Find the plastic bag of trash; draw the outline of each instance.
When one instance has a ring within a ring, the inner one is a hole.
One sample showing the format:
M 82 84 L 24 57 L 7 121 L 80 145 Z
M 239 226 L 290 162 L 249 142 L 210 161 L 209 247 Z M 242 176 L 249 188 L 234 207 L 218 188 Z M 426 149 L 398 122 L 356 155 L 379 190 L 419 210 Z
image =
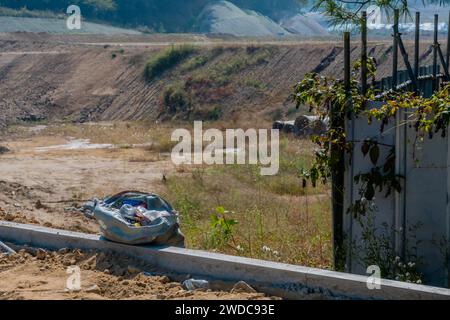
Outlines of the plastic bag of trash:
M 116 242 L 134 245 L 145 244 L 170 245 L 184 247 L 184 237 L 179 228 L 179 223 L 178 214 L 167 201 L 155 194 L 132 191 L 126 191 L 101 200 L 95 199 L 85 204 L 84 211 L 99 222 L 102 235 L 107 239 Z

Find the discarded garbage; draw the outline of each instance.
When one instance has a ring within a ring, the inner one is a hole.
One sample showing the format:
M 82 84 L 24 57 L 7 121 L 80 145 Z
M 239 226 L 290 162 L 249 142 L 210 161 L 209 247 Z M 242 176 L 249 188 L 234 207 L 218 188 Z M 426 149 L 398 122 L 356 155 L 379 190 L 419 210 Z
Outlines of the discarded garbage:
M 188 279 L 190 280 L 185 280 L 182 285 L 183 285 L 184 288 L 189 291 L 192 291 L 200 289 L 205 290 L 209 289 L 209 282 L 205 280 Z
M 174 210 L 168 202 L 155 194 L 132 191 L 126 191 L 102 200 L 95 199 L 87 202 L 83 208 L 85 215 L 93 217 L 99 222 L 102 235 L 107 239 L 116 242 L 133 245 L 146 244 L 170 245 L 184 247 L 184 237 L 180 230 L 179 225 L 178 213 Z
M 16 254 L 16 251 L 15 251 L 11 248 L 1 241 L 0 242 L 0 251 L 4 252 L 9 255 L 12 254 Z

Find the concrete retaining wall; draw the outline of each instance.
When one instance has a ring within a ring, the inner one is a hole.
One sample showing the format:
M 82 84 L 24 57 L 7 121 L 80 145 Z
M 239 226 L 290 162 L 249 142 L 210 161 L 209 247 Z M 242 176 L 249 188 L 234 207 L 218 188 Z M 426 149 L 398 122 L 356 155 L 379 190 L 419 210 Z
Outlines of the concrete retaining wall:
M 344 212 L 361 197 L 360 192 L 361 185 L 354 182 L 355 175 L 369 172 L 373 167 L 368 156 L 364 156 L 360 150 L 365 139 L 376 139 L 380 144 L 379 166 L 383 165 L 390 150 L 394 146 L 396 155 L 396 174 L 403 177 L 400 181 L 402 189 L 401 193 L 393 192 L 387 197 L 386 187 L 380 192 L 376 192 L 374 199 L 375 211 L 366 213 L 365 217 L 348 214 L 344 215 L 344 231 L 347 239 L 346 248 L 346 271 L 353 273 L 364 274 L 368 265 L 363 265 L 360 258 L 366 255 L 368 248 L 355 248 L 355 244 L 364 244 L 361 225 L 368 225 L 367 215 L 373 217 L 373 227 L 376 231 L 376 237 L 383 237 L 391 242 L 396 254 L 407 263 L 410 256 L 415 256 L 418 269 L 426 283 L 437 286 L 448 287 L 450 283 L 450 142 L 448 135 L 442 137 L 438 133 L 431 139 L 424 137 L 421 143 L 414 126 L 409 124 L 410 110 L 400 110 L 397 114 L 397 118 L 392 120 L 385 126 L 384 131 L 380 132 L 381 122 L 374 120 L 369 126 L 367 117 L 362 116 L 347 122 L 347 138 L 353 142 L 353 152 L 349 153 L 352 158 L 346 161 L 344 205 Z M 379 108 L 384 104 L 380 102 L 369 102 L 368 108 Z

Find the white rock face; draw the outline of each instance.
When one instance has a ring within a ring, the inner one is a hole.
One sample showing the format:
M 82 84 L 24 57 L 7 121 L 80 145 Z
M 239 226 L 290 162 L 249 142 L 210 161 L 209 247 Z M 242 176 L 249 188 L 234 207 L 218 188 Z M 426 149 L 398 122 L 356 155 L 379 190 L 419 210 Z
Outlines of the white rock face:
M 326 36 L 330 34 L 327 29 L 319 23 L 323 17 L 319 14 L 310 13 L 306 14 L 298 14 L 283 20 L 280 25 L 292 33 L 304 36 L 314 37 L 315 36 Z
M 269 18 L 261 14 L 251 10 L 244 10 L 227 1 L 220 1 L 206 6 L 199 16 L 198 21 L 198 31 L 202 33 L 228 34 L 236 36 L 273 36 L 290 34 L 288 31 Z

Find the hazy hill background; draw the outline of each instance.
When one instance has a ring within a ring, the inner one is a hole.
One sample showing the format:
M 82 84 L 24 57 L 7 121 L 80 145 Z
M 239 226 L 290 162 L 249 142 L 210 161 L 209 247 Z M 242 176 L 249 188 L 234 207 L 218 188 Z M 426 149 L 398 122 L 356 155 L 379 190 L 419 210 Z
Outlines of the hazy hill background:
M 193 31 L 198 23 L 197 19 L 206 6 L 218 2 L 214 0 L 191 0 L 187 1 L 173 0 L 1 0 L 0 6 L 17 10 L 24 8 L 33 11 L 51 12 L 63 15 L 70 4 L 78 4 L 82 9 L 83 16 L 94 21 L 101 21 L 111 24 L 117 24 L 121 26 L 134 27 L 148 27 L 154 31 L 175 32 L 189 32 Z M 231 0 L 230 2 L 245 10 L 254 10 L 273 19 L 277 20 L 287 15 L 295 14 L 301 10 L 302 7 L 297 0 Z
M 223 34 L 238 36 L 275 36 L 298 35 L 311 38 L 318 37 L 326 37 L 340 30 L 331 29 L 327 22 L 327 18 L 311 9 L 311 0 L 189 0 L 185 1 L 177 0 L 0 0 L 0 16 L 9 16 L 48 19 L 63 18 L 69 5 L 76 4 L 81 7 L 83 17 L 86 21 L 153 33 L 200 33 Z M 37 32 L 67 33 L 63 19 L 59 21 L 17 20 L 12 21 L 0 18 L 0 32 L 24 31 Z M 422 1 L 410 0 L 409 4 L 412 12 L 418 10 L 422 12 L 422 22 L 431 23 L 434 13 L 441 13 L 441 19 L 446 25 L 440 25 L 440 31 L 446 31 L 447 25 L 447 8 L 427 4 L 425 8 Z M 377 33 L 389 37 L 391 26 L 387 25 L 381 25 Z M 428 25 L 421 28 L 427 32 L 433 25 Z M 388 19 L 384 16 L 382 24 L 388 24 Z M 100 27 L 93 25 L 92 30 L 100 30 Z M 107 30 L 106 33 L 114 33 L 118 30 Z M 47 25 L 44 29 L 40 28 L 43 23 Z M 55 28 L 48 24 L 56 24 Z

